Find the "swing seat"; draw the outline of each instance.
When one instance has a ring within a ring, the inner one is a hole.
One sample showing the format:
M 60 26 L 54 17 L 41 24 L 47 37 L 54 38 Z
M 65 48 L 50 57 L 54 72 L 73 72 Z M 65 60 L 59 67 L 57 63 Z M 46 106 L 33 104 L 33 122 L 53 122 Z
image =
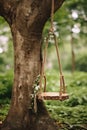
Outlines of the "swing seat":
M 66 93 L 62 93 L 61 96 L 59 92 L 43 92 L 38 94 L 38 99 L 41 100 L 58 100 L 62 101 L 68 99 L 69 97 L 70 96 Z

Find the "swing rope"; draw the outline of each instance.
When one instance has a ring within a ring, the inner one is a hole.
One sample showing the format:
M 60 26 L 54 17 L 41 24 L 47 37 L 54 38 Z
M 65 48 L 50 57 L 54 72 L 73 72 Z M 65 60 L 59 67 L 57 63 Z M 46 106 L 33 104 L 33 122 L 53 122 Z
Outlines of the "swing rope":
M 54 30 L 53 22 L 54 12 L 54 0 L 52 0 L 51 11 L 51 27 L 49 31 L 48 36 L 46 38 L 45 47 L 44 51 L 44 55 L 43 59 L 41 72 L 40 81 L 40 91 L 42 91 L 42 80 L 44 77 L 44 92 L 46 92 L 46 80 L 45 67 L 47 55 L 47 50 L 50 36 L 54 36 L 53 37 L 55 43 L 55 46 L 56 50 L 58 63 L 59 65 L 60 79 L 60 90 L 59 95 L 61 100 L 62 93 L 66 93 L 66 90 L 64 78 L 62 71 L 62 66 L 61 65 L 59 51 L 58 47 L 57 40 Z
M 51 9 L 51 30 L 49 30 L 53 32 L 54 30 L 53 26 L 54 16 L 54 0 L 52 0 Z

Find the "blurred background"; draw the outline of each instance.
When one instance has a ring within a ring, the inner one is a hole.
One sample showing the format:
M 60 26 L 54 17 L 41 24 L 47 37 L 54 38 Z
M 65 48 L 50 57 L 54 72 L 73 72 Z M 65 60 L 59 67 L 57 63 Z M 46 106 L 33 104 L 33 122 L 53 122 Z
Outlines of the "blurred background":
M 48 111 L 53 119 L 55 119 L 59 126 L 60 130 L 64 129 L 65 130 L 83 130 L 87 129 L 87 1 L 85 0 L 67 0 L 59 10 L 55 13 L 54 18 L 54 23 L 53 21 L 56 37 L 57 35 L 58 48 L 59 48 L 62 67 L 64 76 L 65 76 L 65 81 L 67 89 L 68 94 L 69 93 L 70 97 L 69 99 L 63 102 L 57 101 L 45 101 Z M 14 55 L 12 39 L 11 33 L 10 29 L 8 25 L 2 17 L 0 17 L 0 121 L 4 120 L 7 114 L 9 107 L 10 103 L 12 86 L 13 82 L 14 62 L 13 55 Z M 52 38 L 50 38 L 47 53 L 46 71 L 47 79 L 47 91 L 58 91 L 59 87 L 59 70 L 54 42 Z M 47 36 L 49 28 L 50 28 L 50 19 L 49 19 L 46 24 L 44 28 L 43 35 L 43 39 Z

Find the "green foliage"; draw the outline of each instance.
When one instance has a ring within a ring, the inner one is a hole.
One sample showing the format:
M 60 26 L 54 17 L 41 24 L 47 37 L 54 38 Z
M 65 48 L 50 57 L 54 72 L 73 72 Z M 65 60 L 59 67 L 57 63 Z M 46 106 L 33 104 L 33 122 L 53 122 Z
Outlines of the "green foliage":
M 11 34 L 9 26 L 6 22 L 1 16 L 0 18 L 0 50 L 3 50 L 1 51 L 0 52 L 0 72 L 4 72 L 8 70 L 12 70 L 13 68 L 13 50 L 12 41 Z
M 2 25 L 2 26 L 6 24 L 6 23 L 3 17 L 0 16 L 0 25 Z
M 86 124 L 87 120 L 87 106 L 83 106 L 81 105 L 71 108 L 73 107 L 66 107 L 62 105 L 60 106 L 54 106 L 51 105 L 47 106 L 49 112 L 52 117 L 57 120 L 63 123 L 66 123 L 71 125 L 74 124 Z
M 61 102 L 62 101 L 45 101 L 45 103 L 47 107 L 49 114 L 50 112 L 51 117 L 62 123 L 68 124 L 70 129 L 70 126 L 77 124 L 86 124 L 87 122 L 87 73 L 81 72 L 77 72 L 72 75 L 70 73 L 66 73 L 65 71 L 65 76 L 67 88 L 68 94 L 69 92 L 69 99 L 65 101 Z M 52 91 L 59 91 L 57 90 L 59 85 L 58 81 L 59 79 L 57 75 L 57 73 L 58 72 L 50 70 L 52 71 L 50 72 L 48 72 L 47 75 L 47 90 Z
M 55 119 L 60 123 L 64 124 L 64 123 L 69 125 L 69 127 L 70 127 L 76 124 L 86 124 L 87 120 L 87 73 L 81 72 L 77 72 L 72 75 L 72 74 L 65 72 L 66 86 L 67 84 L 67 90 L 69 94 L 69 99 L 65 101 L 61 102 L 62 101 L 45 101 L 46 107 L 47 105 L 48 112 L 49 112 L 51 117 Z M 9 97 L 10 98 L 12 84 L 13 74 L 9 72 L 10 73 L 2 74 L 0 76 L 0 120 L 4 120 L 5 116 L 6 116 L 9 109 L 9 107 L 8 103 L 10 103 Z M 48 71 L 46 75 L 47 75 L 47 91 L 58 91 L 59 81 L 59 79 L 58 72 L 54 70 L 50 70 L 52 71 Z
M 0 121 L 4 120 L 8 112 L 10 102 L 12 90 L 13 78 L 13 73 L 10 71 L 8 71 L 8 72 L 0 74 Z
M 0 105 L 0 121 L 3 121 L 5 118 L 9 109 L 9 104 L 4 104 L 6 105 Z
M 8 103 L 7 97 L 8 98 L 10 99 L 11 97 L 12 86 L 13 80 L 13 73 L 12 72 L 8 72 L 4 74 L 0 74 L 0 103 L 2 99 L 5 100 L 5 97 Z
M 83 55 L 79 56 L 77 60 L 76 61 L 76 69 L 78 70 L 87 72 L 87 54 L 85 55 Z
M 73 75 L 73 77 L 70 83 L 70 84 L 71 87 L 78 86 L 78 87 L 81 86 L 79 87 L 84 86 L 82 87 L 86 86 L 87 86 L 87 79 L 86 81 L 87 77 L 87 73 L 83 72 L 75 72 Z
M 82 71 L 87 72 L 87 54 L 84 53 L 82 56 L 82 54 L 78 54 L 78 56 L 76 56 L 75 63 L 75 70 L 80 71 Z M 65 67 L 66 70 L 72 70 L 72 66 L 71 59 L 68 59 L 67 63 Z

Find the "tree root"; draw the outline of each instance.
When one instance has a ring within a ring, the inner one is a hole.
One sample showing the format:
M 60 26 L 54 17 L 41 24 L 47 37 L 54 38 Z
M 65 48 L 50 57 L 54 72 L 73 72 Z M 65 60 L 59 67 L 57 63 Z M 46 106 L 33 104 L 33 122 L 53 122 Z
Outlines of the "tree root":
M 2 125 L 0 130 L 58 130 L 58 125 L 56 123 L 49 115 L 43 102 L 44 101 L 37 101 L 37 106 L 38 107 L 37 111 L 38 109 L 37 113 L 35 113 L 31 110 L 33 109 L 28 110 L 25 118 L 21 119 L 21 118 L 18 119 L 17 115 L 14 114 L 10 119 L 8 115 L 5 121 L 4 121 Z
M 40 117 L 39 119 L 35 120 L 35 121 L 30 123 L 28 122 L 25 127 L 25 124 L 20 124 L 19 126 L 17 125 L 13 125 L 13 126 L 9 123 L 4 123 L 0 129 L 1 130 L 58 130 L 58 126 L 56 124 L 54 120 L 48 117 Z

